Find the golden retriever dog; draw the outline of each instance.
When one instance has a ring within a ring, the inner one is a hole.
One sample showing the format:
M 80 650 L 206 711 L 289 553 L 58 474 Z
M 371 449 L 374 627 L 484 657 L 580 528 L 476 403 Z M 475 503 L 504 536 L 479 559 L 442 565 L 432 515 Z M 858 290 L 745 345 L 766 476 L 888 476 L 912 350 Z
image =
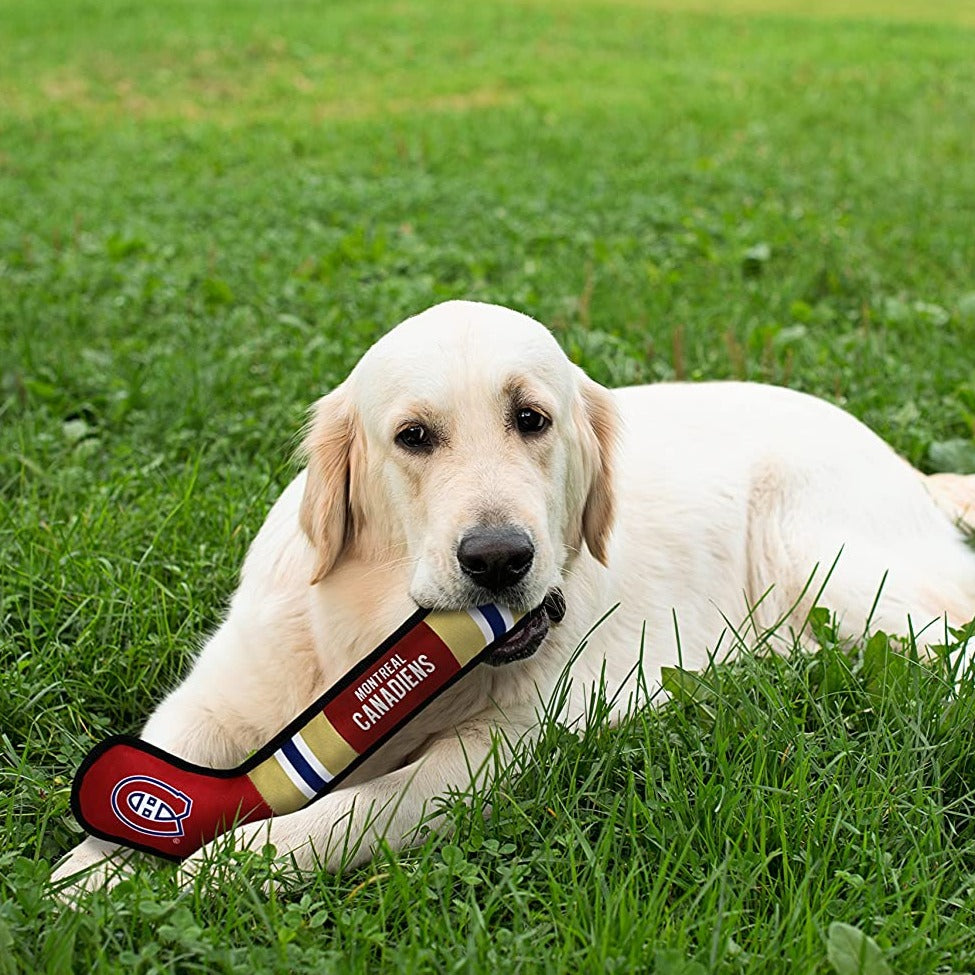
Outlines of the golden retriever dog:
M 961 523 L 975 524 L 975 477 L 923 477 L 855 418 L 821 400 L 782 388 L 748 383 L 661 384 L 608 391 L 570 362 L 545 326 L 501 306 L 459 301 L 438 305 L 397 326 L 368 350 L 346 381 L 316 403 L 304 444 L 308 464 L 277 500 L 251 546 L 225 620 L 206 643 L 185 680 L 162 701 L 145 726 L 143 738 L 200 765 L 232 768 L 273 736 L 419 607 L 462 609 L 489 601 L 545 611 L 416 718 L 335 791 L 298 812 L 235 829 L 237 846 L 273 844 L 278 856 L 304 870 L 353 866 L 369 859 L 381 839 L 396 849 L 414 842 L 446 792 L 478 787 L 499 744 L 529 739 L 567 666 L 572 677 L 561 715 L 568 722 L 583 720 L 593 686 L 603 680 L 619 714 L 658 688 L 661 666 L 704 667 L 715 648 L 730 646 L 729 628 L 745 620 L 754 633 L 776 625 L 800 633 L 815 599 L 835 612 L 843 636 L 858 637 L 870 626 L 933 643 L 975 615 L 975 552 L 965 544 Z M 69 854 L 53 878 L 91 887 L 118 876 L 120 850 L 90 837 Z M 616 605 L 615 611 L 577 649 L 595 623 Z

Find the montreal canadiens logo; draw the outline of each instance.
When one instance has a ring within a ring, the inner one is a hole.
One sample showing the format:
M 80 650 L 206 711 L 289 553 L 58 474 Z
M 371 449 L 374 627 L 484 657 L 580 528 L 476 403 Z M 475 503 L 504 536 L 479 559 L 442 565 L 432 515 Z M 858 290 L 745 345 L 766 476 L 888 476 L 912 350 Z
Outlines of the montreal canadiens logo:
M 136 831 L 153 836 L 180 837 L 184 835 L 183 820 L 191 813 L 192 801 L 190 797 L 162 781 L 149 776 L 130 776 L 118 782 L 111 795 L 112 809 L 119 820 Z

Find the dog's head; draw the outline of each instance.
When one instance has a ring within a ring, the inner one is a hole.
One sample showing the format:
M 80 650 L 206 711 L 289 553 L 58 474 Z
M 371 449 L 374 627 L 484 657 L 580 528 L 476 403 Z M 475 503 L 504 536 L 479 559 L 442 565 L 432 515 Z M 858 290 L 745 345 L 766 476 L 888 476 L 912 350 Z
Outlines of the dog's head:
M 342 553 L 379 564 L 399 561 L 408 576 L 411 597 L 422 607 L 457 609 L 497 601 L 523 611 L 539 606 L 556 587 L 585 542 L 593 556 L 604 562 L 613 515 L 612 460 L 617 418 L 611 396 L 568 360 L 548 331 L 534 320 L 502 307 L 469 302 L 449 302 L 430 309 L 396 327 L 366 353 L 344 384 L 317 402 L 305 442 L 309 468 L 300 519 L 319 556 L 313 584 L 325 577 Z

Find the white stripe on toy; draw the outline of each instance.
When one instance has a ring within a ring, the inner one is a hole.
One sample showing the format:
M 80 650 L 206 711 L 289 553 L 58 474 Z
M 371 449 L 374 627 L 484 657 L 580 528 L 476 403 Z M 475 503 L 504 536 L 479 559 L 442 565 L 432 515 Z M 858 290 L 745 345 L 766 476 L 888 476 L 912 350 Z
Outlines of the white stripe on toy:
M 306 781 L 305 777 L 302 775 L 282 748 L 277 750 L 273 755 L 278 761 L 281 768 L 299 791 L 309 799 L 313 798 L 316 793 L 316 789 Z

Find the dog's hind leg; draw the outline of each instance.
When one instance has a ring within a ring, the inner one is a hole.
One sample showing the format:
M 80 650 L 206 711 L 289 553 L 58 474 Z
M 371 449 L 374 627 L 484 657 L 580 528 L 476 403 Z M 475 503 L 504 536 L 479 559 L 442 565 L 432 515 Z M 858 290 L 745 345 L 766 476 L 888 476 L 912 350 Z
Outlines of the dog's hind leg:
M 794 628 L 801 628 L 813 604 L 824 606 L 837 615 L 841 637 L 857 640 L 866 632 L 879 630 L 902 637 L 915 636 L 921 649 L 946 643 L 946 629 L 961 627 L 975 617 L 975 552 L 964 544 L 965 525 L 975 526 L 975 477 L 947 476 L 925 478 L 886 450 L 870 450 L 871 442 L 866 440 L 863 459 L 853 456 L 798 467 L 770 464 L 756 472 L 749 517 L 750 595 L 754 598 L 774 583 L 776 587 L 760 609 L 764 619 L 796 601 L 789 618 Z M 798 585 L 800 579 L 812 580 L 803 590 Z

